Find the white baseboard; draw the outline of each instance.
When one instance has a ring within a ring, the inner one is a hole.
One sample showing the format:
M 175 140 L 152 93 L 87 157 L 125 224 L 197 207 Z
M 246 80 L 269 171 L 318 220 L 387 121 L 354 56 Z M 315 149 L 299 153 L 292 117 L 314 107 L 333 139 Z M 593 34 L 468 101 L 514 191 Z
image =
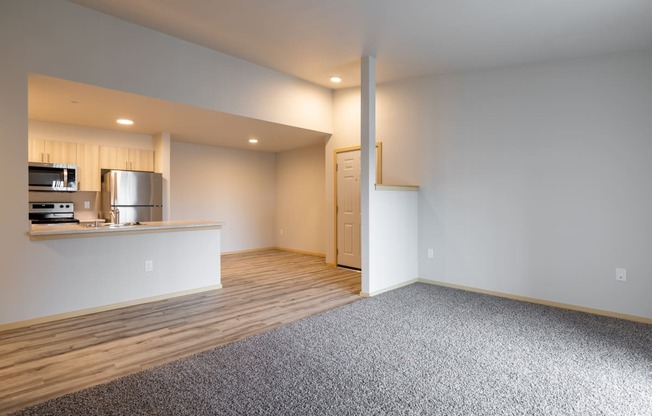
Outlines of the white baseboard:
M 325 258 L 325 254 L 324 253 L 320 253 L 301 250 L 289 248 L 279 247 L 275 247 L 275 249 L 282 251 L 290 252 L 300 254 L 308 255 L 312 256 Z
M 227 251 L 220 253 L 223 255 L 239 254 L 248 253 L 263 252 L 261 251 L 276 250 L 290 252 L 307 255 L 319 257 L 325 257 L 325 253 L 320 253 L 301 250 L 275 246 L 271 246 L 273 247 L 268 247 L 249 249 L 231 251 Z
M 371 297 L 387 292 L 416 283 L 419 279 L 415 278 L 386 288 L 371 292 L 360 292 L 360 296 L 365 297 Z
M 74 311 L 42 317 L 5 324 L 0 324 L 0 332 L 50 322 L 92 314 L 107 311 L 169 299 L 194 294 L 221 289 L 223 285 L 219 284 L 200 288 L 176 292 L 145 298 L 122 302 Z
M 277 248 L 272 246 L 273 247 L 267 247 L 248 249 L 221 252 L 221 255 L 242 254 L 247 253 L 252 253 L 262 251 L 273 250 Z
M 418 278 L 417 282 L 452 288 L 462 290 L 494 296 L 515 300 L 537 304 L 570 310 L 578 311 L 593 314 L 643 323 L 652 324 L 652 318 L 638 316 L 580 306 L 550 301 L 529 297 L 471 287 L 438 281 L 424 279 Z

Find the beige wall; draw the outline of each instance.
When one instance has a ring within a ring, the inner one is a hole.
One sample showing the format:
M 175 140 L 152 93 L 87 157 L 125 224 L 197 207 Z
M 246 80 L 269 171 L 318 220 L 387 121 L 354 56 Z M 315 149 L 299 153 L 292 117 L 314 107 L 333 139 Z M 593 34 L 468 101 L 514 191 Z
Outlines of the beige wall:
M 222 237 L 222 252 L 271 247 L 275 246 L 274 233 L 276 187 L 275 174 L 276 154 L 193 144 L 172 141 L 171 164 L 171 212 L 173 220 L 208 220 L 224 222 Z
M 141 134 L 108 130 L 48 122 L 37 120 L 29 120 L 29 126 L 28 135 L 29 139 L 39 139 L 78 143 L 95 144 L 99 145 L 154 150 L 155 146 L 153 136 L 145 134 Z
M 225 222 L 223 233 L 223 251 L 228 252 L 278 246 L 284 248 L 319 254 L 323 253 L 324 231 L 324 150 L 322 145 L 275 154 L 184 143 L 172 141 L 171 168 L 171 203 L 172 219 L 216 220 Z
M 411 97 L 418 96 L 418 91 L 397 91 L 382 85 L 377 88 L 376 105 L 377 121 L 376 125 L 377 141 L 382 143 L 382 184 L 403 185 L 418 185 L 419 173 L 417 138 L 410 135 L 411 126 L 420 123 L 418 112 L 403 106 L 404 101 L 393 101 L 397 95 L 409 101 Z M 335 223 L 334 214 L 334 152 L 339 149 L 360 145 L 360 112 L 361 108 L 360 97 L 360 90 L 355 88 L 335 90 L 333 100 L 333 134 L 327 142 L 325 156 L 325 226 L 325 242 L 326 262 L 331 263 L 335 261 L 334 250 Z
M 334 176 L 335 150 L 360 145 L 360 113 L 361 109 L 359 89 L 352 88 L 335 91 L 333 99 L 333 127 L 334 133 L 326 143 L 325 154 L 325 218 L 324 243 L 326 262 L 331 264 L 335 262 L 335 234 L 334 230 L 335 224 L 335 200 L 334 189 L 335 180 Z
M 284 248 L 320 254 L 324 254 L 324 231 L 325 200 L 324 187 L 325 183 L 324 154 L 324 146 L 315 146 L 277 154 L 276 161 L 276 197 L 275 232 L 276 246 Z

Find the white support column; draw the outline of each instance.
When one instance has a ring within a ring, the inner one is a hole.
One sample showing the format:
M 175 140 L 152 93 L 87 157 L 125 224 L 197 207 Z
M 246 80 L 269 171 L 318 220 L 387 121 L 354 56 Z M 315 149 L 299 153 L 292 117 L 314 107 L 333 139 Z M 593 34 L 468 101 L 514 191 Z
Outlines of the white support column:
M 155 147 L 155 171 L 162 173 L 163 179 L 163 220 L 170 220 L 171 211 L 170 208 L 170 168 L 171 146 L 171 136 L 169 132 L 157 133 L 154 137 Z
M 371 269 L 370 255 L 372 242 L 370 240 L 370 219 L 372 212 L 372 201 L 373 189 L 376 176 L 376 162 L 375 133 L 376 116 L 375 112 L 376 88 L 376 57 L 362 57 L 361 68 L 361 187 L 361 204 L 362 216 L 361 233 L 362 255 L 362 293 L 370 293 Z

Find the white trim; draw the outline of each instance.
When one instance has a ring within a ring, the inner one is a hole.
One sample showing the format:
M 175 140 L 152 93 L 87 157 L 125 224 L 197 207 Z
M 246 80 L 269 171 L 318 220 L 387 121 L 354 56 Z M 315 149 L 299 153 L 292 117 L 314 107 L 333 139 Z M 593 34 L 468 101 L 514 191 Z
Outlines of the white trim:
M 219 284 L 200 288 L 175 292 L 155 296 L 96 307 L 47 316 L 0 325 L 0 332 L 20 328 L 56 321 L 113 310 L 128 307 L 164 300 L 171 299 L 183 296 L 221 289 L 223 285 Z
M 416 278 L 408 281 L 397 284 L 389 287 L 368 293 L 369 292 L 360 292 L 360 296 L 365 297 L 371 297 L 387 292 L 416 283 L 420 280 Z
M 266 251 L 272 250 L 276 250 L 295 253 L 324 258 L 326 254 L 322 253 L 312 252 L 295 249 L 275 246 L 260 248 L 238 250 L 232 251 L 227 251 L 220 253 L 223 255 L 250 253 Z
M 652 324 L 652 318 L 645 317 L 597 309 L 575 305 L 562 303 L 535 298 L 488 290 L 466 286 L 419 278 L 418 277 L 417 282 L 467 291 L 515 300 L 547 306 L 563 309 L 578 311 L 596 315 L 604 316 L 632 321 L 649 324 Z

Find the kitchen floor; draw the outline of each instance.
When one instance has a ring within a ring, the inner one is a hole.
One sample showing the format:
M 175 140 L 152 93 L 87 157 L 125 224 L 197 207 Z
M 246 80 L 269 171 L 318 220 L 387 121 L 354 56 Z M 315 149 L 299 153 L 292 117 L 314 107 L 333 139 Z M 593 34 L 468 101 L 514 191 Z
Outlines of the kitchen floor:
M 323 258 L 276 250 L 222 255 L 222 279 L 223 289 L 73 318 L 0 333 L 0 415 L 61 395 L 112 380 L 119 377 L 225 344 L 356 301 L 359 297 L 361 276 L 359 272 L 326 266 Z

